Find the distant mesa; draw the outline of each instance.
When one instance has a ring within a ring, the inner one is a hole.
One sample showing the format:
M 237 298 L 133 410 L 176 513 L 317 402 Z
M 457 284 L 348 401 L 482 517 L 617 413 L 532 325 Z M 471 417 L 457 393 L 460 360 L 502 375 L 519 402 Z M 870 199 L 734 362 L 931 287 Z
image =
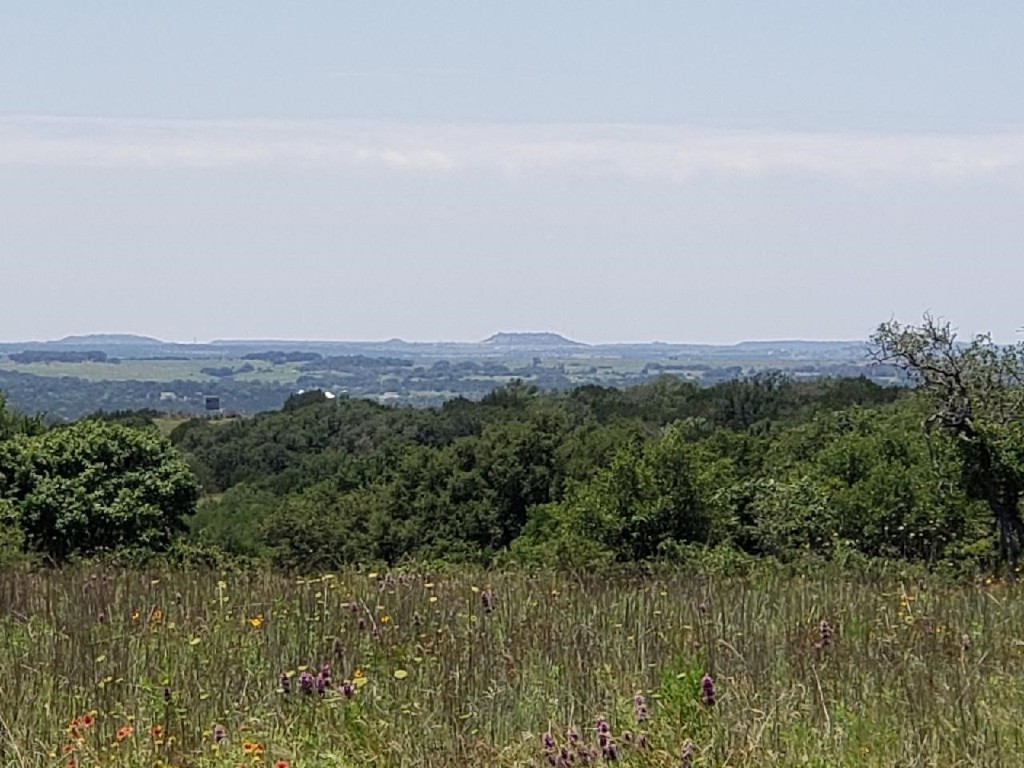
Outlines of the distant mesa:
M 569 346 L 585 348 L 586 344 L 568 339 L 559 334 L 550 332 L 522 333 L 498 332 L 486 339 L 481 343 L 494 346 L 506 346 L 536 348 L 541 347 L 564 347 Z
M 73 345 L 77 346 L 91 344 L 95 345 L 140 344 L 164 344 L 161 340 L 152 337 L 130 334 L 88 334 L 86 335 L 73 335 L 64 337 L 52 343 Z

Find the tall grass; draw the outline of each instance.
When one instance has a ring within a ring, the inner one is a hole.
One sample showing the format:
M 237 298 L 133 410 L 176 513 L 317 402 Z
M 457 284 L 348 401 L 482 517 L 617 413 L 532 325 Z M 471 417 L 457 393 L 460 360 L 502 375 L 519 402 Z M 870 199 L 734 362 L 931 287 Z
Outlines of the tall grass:
M 745 579 L 677 574 L 611 579 L 520 573 L 338 573 L 305 580 L 272 573 L 68 571 L 0 573 L 0 764 L 12 766 L 259 765 L 320 766 L 538 766 L 617 762 L 639 766 L 1011 766 L 1024 764 L 1024 608 L 1013 588 L 997 583 L 971 587 L 818 574 L 787 576 L 772 571 Z M 321 696 L 316 679 L 325 663 L 332 673 Z M 714 688 L 713 705 L 701 694 L 706 674 Z

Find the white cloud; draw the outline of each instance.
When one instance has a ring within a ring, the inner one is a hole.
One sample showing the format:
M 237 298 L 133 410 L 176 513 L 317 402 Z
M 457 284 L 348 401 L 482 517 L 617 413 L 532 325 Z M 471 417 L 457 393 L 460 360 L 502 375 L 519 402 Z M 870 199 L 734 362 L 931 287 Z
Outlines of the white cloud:
M 444 124 L 349 121 L 283 121 L 249 120 L 220 121 L 148 120 L 18 116 L 0 118 L 0 165 L 150 168 L 210 168 L 248 166 L 321 167 L 375 167 L 411 173 L 495 172 L 514 175 L 542 174 L 643 179 L 683 182 L 706 176 L 754 177 L 793 174 L 862 183 L 905 180 L 953 180 L 996 177 L 1024 178 L 1024 130 L 973 134 L 903 134 L 752 132 L 698 129 L 682 126 L 568 124 Z

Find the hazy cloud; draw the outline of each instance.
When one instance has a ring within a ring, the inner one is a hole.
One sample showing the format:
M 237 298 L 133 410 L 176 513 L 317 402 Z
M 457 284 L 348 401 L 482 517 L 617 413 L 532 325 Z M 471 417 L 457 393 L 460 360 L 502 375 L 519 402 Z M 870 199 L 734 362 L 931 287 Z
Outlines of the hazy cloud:
M 1011 130 L 979 134 L 902 134 L 755 132 L 698 129 L 676 126 L 569 124 L 428 124 L 356 121 L 178 120 L 137 120 L 32 116 L 0 118 L 0 165 L 144 168 L 208 168 L 254 166 L 331 167 L 376 167 L 414 173 L 495 172 L 512 175 L 548 174 L 687 182 L 705 176 L 751 177 L 792 174 L 862 183 L 905 180 L 933 180 L 1024 176 L 1024 131 Z

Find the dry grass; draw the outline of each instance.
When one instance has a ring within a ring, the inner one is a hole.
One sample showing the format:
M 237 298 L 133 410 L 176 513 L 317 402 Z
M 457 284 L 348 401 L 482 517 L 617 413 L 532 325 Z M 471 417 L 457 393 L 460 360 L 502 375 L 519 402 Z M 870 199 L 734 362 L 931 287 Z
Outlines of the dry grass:
M 684 744 L 693 741 L 693 766 L 1019 766 L 1024 749 L 1024 608 L 1012 588 L 998 584 L 963 587 L 823 576 L 732 578 L 674 576 L 614 580 L 505 573 L 383 575 L 346 573 L 305 580 L 270 574 L 92 572 L 73 571 L 0 574 L 0 764 L 12 766 L 260 765 L 321 766 L 517 766 L 603 763 L 597 721 L 604 718 L 620 763 L 637 766 L 680 766 Z M 302 672 L 316 675 L 325 662 L 334 672 L 324 695 L 300 692 Z M 701 680 L 706 672 L 715 678 L 715 705 L 702 703 Z M 639 693 L 649 717 L 637 722 Z M 292 691 L 283 694 L 278 678 L 284 672 Z M 576 746 L 565 735 L 571 727 L 581 734 Z

